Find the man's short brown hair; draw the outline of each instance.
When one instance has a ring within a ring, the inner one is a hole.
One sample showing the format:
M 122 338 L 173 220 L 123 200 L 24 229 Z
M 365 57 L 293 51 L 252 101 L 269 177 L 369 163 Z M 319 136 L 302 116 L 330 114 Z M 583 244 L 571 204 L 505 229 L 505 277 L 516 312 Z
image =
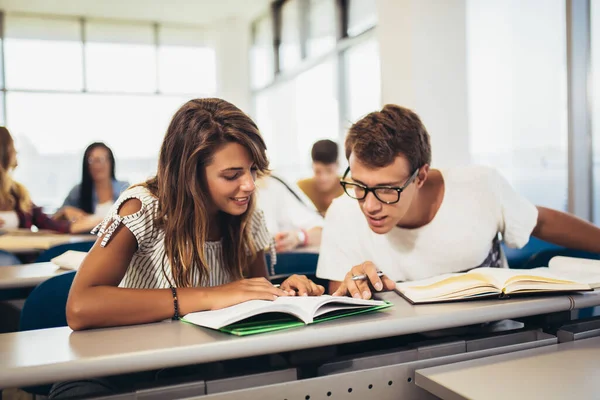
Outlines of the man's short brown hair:
M 315 162 L 319 162 L 325 164 L 332 164 L 337 162 L 338 158 L 338 147 L 337 143 L 327 139 L 323 140 L 320 140 L 314 143 L 311 153 L 312 161 Z
M 351 126 L 345 141 L 346 158 L 349 158 L 352 153 L 363 163 L 369 166 L 377 168 L 384 167 L 393 163 L 396 157 L 400 155 L 405 156 L 410 164 L 411 172 L 431 162 L 431 150 L 429 134 L 417 114 L 410 110 L 396 105 L 388 104 L 380 111 L 372 112 Z

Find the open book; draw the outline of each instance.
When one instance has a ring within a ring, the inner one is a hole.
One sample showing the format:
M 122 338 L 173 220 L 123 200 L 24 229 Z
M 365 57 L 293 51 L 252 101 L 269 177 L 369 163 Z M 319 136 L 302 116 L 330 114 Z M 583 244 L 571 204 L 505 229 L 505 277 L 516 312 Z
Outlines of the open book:
M 348 297 L 335 297 L 327 295 L 312 297 L 280 297 L 273 301 L 257 300 L 252 300 L 219 310 L 196 312 L 185 315 L 182 320 L 189 323 L 241 336 L 290 328 L 377 310 L 389 307 L 393 304 L 384 301 L 356 299 Z
M 554 274 L 567 277 L 571 280 L 588 284 L 593 288 L 600 288 L 600 260 L 599 260 L 559 256 L 555 256 L 550 260 L 547 268 L 536 268 L 531 271 L 548 271 Z
M 588 283 L 576 281 L 568 277 L 568 274 L 552 272 L 549 268 L 544 268 L 529 270 L 514 270 L 502 268 L 478 268 L 465 273 L 447 274 L 422 280 L 405 282 L 397 284 L 396 291 L 413 304 L 442 302 L 472 299 L 486 297 L 502 298 L 517 294 L 555 292 L 584 291 L 593 290 Z

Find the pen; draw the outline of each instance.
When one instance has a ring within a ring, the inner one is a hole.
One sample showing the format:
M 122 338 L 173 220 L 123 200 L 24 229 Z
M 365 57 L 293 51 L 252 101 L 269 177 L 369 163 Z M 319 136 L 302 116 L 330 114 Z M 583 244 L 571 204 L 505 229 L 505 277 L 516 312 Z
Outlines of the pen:
M 359 275 L 357 275 L 352 277 L 352 280 L 355 281 L 361 280 L 365 280 L 369 277 L 367 275 L 363 274 Z M 377 275 L 378 277 L 382 277 L 384 274 L 383 272 L 379 271 L 378 270 Z

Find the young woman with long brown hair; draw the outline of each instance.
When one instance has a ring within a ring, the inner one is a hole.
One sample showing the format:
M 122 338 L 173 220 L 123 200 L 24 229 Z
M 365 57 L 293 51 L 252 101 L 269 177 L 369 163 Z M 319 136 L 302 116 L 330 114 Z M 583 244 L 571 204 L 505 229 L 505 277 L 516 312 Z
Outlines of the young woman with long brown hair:
M 67 306 L 67 321 L 74 330 L 99 327 L 147 323 L 203 310 L 217 309 L 254 299 L 274 300 L 277 296 L 294 295 L 321 295 L 325 290 L 303 276 L 292 276 L 278 288 L 265 279 L 266 271 L 264 249 L 269 247 L 271 239 L 266 228 L 262 211 L 255 209 L 255 178 L 269 170 L 265 152 L 266 147 L 255 123 L 234 105 L 219 99 L 196 99 L 184 104 L 173 117 L 161 147 L 157 175 L 146 182 L 125 191 L 99 228 L 100 238 L 82 264 L 73 283 Z

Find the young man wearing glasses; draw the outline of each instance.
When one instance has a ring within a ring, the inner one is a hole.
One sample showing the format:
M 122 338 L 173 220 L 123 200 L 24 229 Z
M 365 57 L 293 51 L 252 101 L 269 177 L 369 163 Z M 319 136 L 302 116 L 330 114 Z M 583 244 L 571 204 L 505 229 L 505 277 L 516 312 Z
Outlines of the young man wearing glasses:
M 416 280 L 446 273 L 465 271 L 477 267 L 508 267 L 501 251 L 499 234 L 508 246 L 520 248 L 527 243 L 531 235 L 566 247 L 600 253 L 600 228 L 566 213 L 535 206 L 518 194 L 498 172 L 491 168 L 476 166 L 438 170 L 430 168 L 431 158 L 430 138 L 419 117 L 413 111 L 394 105 L 386 105 L 381 111 L 370 113 L 351 127 L 346 138 L 345 148 L 349 166 L 341 182 L 347 195 L 334 200 L 326 216 L 317 271 L 317 276 L 329 280 L 329 292 L 335 295 L 348 295 L 358 298 L 370 298 L 373 287 L 376 291 L 393 289 L 396 281 Z M 367 280 L 352 279 L 366 274 Z M 385 273 L 379 278 L 378 271 Z

